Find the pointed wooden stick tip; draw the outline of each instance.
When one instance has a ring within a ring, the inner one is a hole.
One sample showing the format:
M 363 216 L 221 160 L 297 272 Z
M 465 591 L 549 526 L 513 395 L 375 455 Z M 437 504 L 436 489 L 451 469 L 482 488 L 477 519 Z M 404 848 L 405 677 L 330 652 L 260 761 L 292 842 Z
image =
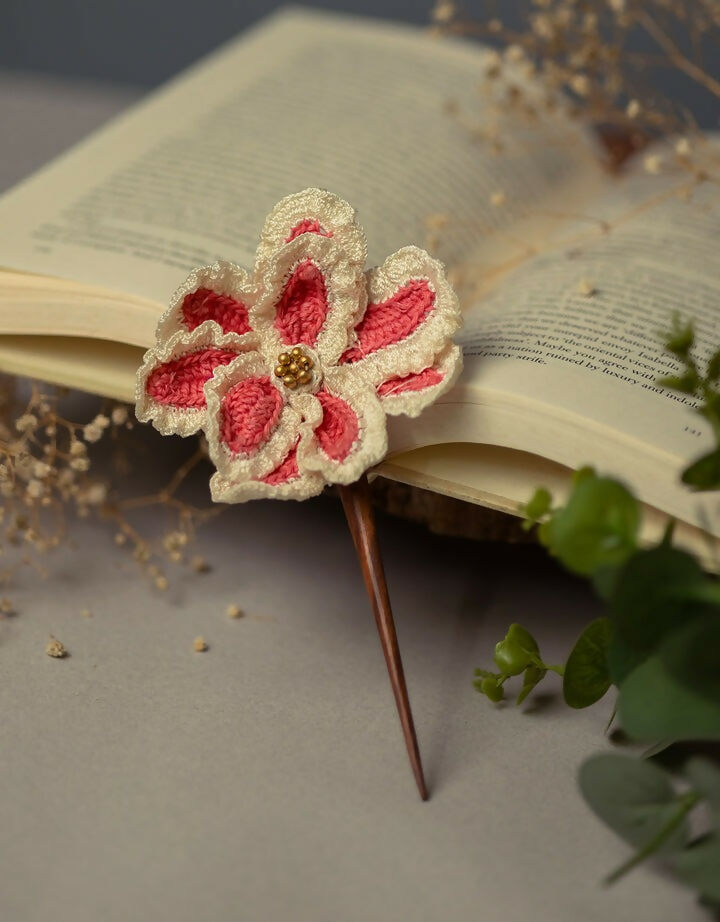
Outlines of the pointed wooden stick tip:
M 421 799 L 426 802 L 429 797 L 424 775 L 391 607 L 375 526 L 369 487 L 365 475 L 356 483 L 340 488 L 344 509 L 374 614 L 411 766 Z

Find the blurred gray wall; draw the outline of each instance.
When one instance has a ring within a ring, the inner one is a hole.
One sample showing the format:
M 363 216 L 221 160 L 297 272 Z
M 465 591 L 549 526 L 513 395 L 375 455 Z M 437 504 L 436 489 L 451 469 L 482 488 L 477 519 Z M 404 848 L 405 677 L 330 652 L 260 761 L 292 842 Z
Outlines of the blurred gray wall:
M 147 87 L 156 85 L 285 3 L 281 0 L 0 0 L 0 69 L 30 71 Z M 434 0 L 306 0 L 310 6 L 427 25 Z M 656 71 L 651 78 L 659 96 L 667 95 L 691 110 L 704 128 L 720 129 L 720 108 L 717 99 L 680 74 Z M 532 0 L 464 0 L 461 5 L 471 18 L 483 19 L 500 9 L 504 20 L 511 25 L 523 24 Z M 720 78 L 720 57 L 715 43 L 709 43 L 706 64 Z M 652 40 L 639 37 L 632 50 L 657 52 Z M 689 10 L 701 0 L 688 0 Z
M 0 0 L 0 68 L 29 70 L 147 86 L 161 82 L 238 32 L 284 4 L 281 0 Z M 433 0 L 311 0 L 310 6 L 411 22 L 428 23 Z

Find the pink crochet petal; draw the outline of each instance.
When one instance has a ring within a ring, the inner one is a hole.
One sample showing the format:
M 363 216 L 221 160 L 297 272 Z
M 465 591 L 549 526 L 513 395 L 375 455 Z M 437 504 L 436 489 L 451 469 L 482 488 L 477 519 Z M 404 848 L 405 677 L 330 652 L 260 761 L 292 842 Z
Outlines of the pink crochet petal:
M 306 189 L 281 200 L 272 210 L 265 221 L 256 258 L 256 268 L 261 273 L 265 272 L 279 249 L 303 235 L 316 235 L 330 238 L 356 268 L 360 268 L 364 265 L 367 249 L 364 233 L 357 223 L 354 209 L 346 202 L 325 190 L 317 189 Z
M 148 395 L 157 403 L 185 408 L 202 408 L 206 404 L 203 388 L 206 382 L 211 379 L 216 368 L 230 363 L 237 357 L 238 353 L 229 349 L 210 347 L 192 351 L 157 366 L 148 376 L 145 388 Z
M 320 446 L 327 456 L 334 461 L 343 461 L 351 451 L 359 435 L 359 423 L 356 413 L 349 404 L 340 398 L 325 391 L 319 391 L 316 396 L 322 407 L 323 415 L 322 420 L 314 431 Z
M 420 371 L 401 375 L 390 375 L 376 387 L 376 391 L 384 411 L 390 415 L 404 414 L 414 418 L 439 397 L 450 389 L 456 381 L 462 366 L 462 356 L 459 346 L 449 343 L 434 359 L 432 363 Z
M 234 454 L 252 454 L 271 436 L 277 425 L 284 406 L 283 398 L 280 392 L 272 383 L 269 377 L 249 377 L 233 386 L 223 397 L 220 407 L 220 439 Z
M 341 364 L 350 364 L 358 361 L 382 348 L 401 342 L 417 330 L 431 314 L 435 306 L 435 293 L 425 279 L 411 279 L 395 292 L 392 296 L 381 302 L 368 304 L 365 314 L 355 329 L 356 344 L 345 352 L 340 360 Z
M 159 345 L 166 342 L 176 333 L 193 333 L 210 321 L 215 322 L 215 336 L 229 335 L 246 336 L 253 335 L 249 319 L 250 308 L 255 296 L 255 287 L 248 272 L 235 264 L 221 260 L 211 265 L 203 266 L 193 270 L 172 296 L 169 307 L 160 319 L 156 332 L 156 340 Z
M 295 225 L 285 239 L 286 243 L 290 242 L 303 233 L 310 233 L 317 234 L 321 236 L 329 237 L 333 237 L 333 232 L 325 229 L 316 218 L 304 218 Z
M 380 461 L 387 451 L 386 412 L 373 386 L 352 368 L 336 366 L 325 369 L 322 389 L 312 395 L 294 395 L 289 399 L 305 421 L 298 447 L 299 468 L 303 473 L 318 472 L 329 483 L 348 484 L 354 482 L 367 469 Z
M 286 284 L 276 307 L 275 327 L 286 345 L 301 344 L 314 346 L 325 321 L 328 311 L 327 290 L 323 274 L 311 259 L 305 259 L 297 265 Z
M 283 461 L 268 475 L 262 479 L 262 482 L 271 486 L 278 486 L 282 484 L 288 483 L 298 478 L 300 475 L 297 458 L 297 441 Z
M 377 389 L 378 396 L 383 397 L 421 391 L 439 384 L 445 375 L 433 367 L 429 367 L 420 372 L 400 377 L 393 377 L 382 383 Z
M 295 454 L 295 448 L 287 458 L 276 470 L 262 479 L 242 479 L 235 481 L 224 478 L 218 473 L 213 474 L 210 483 L 212 497 L 215 502 L 242 503 L 251 500 L 268 498 L 284 500 L 303 500 L 321 493 L 325 485 L 323 477 L 319 473 L 312 471 L 295 471 L 295 466 L 290 460 Z
M 189 331 L 193 331 L 202 323 L 209 320 L 213 320 L 218 323 L 224 333 L 231 333 L 243 334 L 249 332 L 251 328 L 248 320 L 248 310 L 245 304 L 229 295 L 218 293 L 206 287 L 202 287 L 185 295 L 181 305 L 181 312 L 183 324 Z

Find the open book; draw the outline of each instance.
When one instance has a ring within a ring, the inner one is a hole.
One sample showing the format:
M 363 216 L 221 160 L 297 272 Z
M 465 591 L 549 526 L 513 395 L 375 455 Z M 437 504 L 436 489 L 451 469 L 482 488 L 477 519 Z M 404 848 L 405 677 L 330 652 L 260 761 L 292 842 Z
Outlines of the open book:
M 369 237 L 371 265 L 409 242 L 427 246 L 447 263 L 463 294 L 465 370 L 458 385 L 417 420 L 390 419 L 391 454 L 379 470 L 389 477 L 513 513 L 539 483 L 564 495 L 571 470 L 589 462 L 629 483 L 647 506 L 647 534 L 658 533 L 666 514 L 679 519 L 678 539 L 703 552 L 709 535 L 720 536 L 720 519 L 714 506 L 679 485 L 679 471 L 709 441 L 686 396 L 665 392 L 654 383 L 673 366 L 662 352 L 659 335 L 676 309 L 696 321 L 701 354 L 720 342 L 720 194 L 716 184 L 693 185 L 681 170 L 651 175 L 632 164 L 621 177 L 604 171 L 595 139 L 558 107 L 543 109 L 541 92 L 519 68 L 513 85 L 535 115 L 502 105 L 508 77 L 492 91 L 479 91 L 492 52 L 478 45 L 434 38 L 415 29 L 292 9 L 277 15 L 209 57 L 0 199 L 0 369 L 132 401 L 136 371 L 166 302 L 192 268 L 223 258 L 251 266 L 261 222 L 277 199 L 307 186 L 326 187 L 355 204 Z

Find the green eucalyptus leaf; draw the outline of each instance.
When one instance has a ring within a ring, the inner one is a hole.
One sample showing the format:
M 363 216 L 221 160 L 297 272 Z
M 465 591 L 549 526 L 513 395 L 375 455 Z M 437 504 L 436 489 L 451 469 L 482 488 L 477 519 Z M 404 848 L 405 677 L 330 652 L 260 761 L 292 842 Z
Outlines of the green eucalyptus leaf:
M 579 782 L 582 793 L 589 806 L 613 831 L 636 849 L 643 849 L 655 840 L 674 819 L 678 811 L 678 799 L 669 775 L 654 763 L 611 753 L 604 753 L 588 758 L 580 768 Z M 659 846 L 656 852 L 661 853 L 676 851 L 686 843 L 688 832 L 687 824 L 683 819 Z
M 667 638 L 659 649 L 659 653 L 665 666 L 675 678 L 715 705 L 720 709 L 720 611 L 714 611 L 706 617 L 687 624 Z
M 592 575 L 592 584 L 595 591 L 599 597 L 605 601 L 609 601 L 615 591 L 619 579 L 623 568 L 623 563 L 616 565 L 603 565 L 598 567 Z
M 552 501 L 552 497 L 549 491 L 543 487 L 539 487 L 524 508 L 524 513 L 528 519 L 534 522 L 544 517 L 550 510 Z
M 703 603 L 695 603 L 692 594 L 709 581 L 695 558 L 683 551 L 664 544 L 649 550 L 638 551 L 629 560 L 619 575 L 610 600 L 611 612 L 618 634 L 631 650 L 641 658 L 653 650 L 666 634 L 693 617 L 707 612 Z
M 474 668 L 474 676 L 484 678 L 489 677 L 495 677 L 495 674 L 490 671 L 479 668 Z
M 718 664 L 720 645 L 720 618 L 715 617 L 692 622 L 669 635 L 661 646 L 623 680 L 619 701 L 619 714 L 623 729 L 638 740 L 651 741 L 660 738 L 673 738 L 679 740 L 705 739 L 710 740 L 720 739 L 720 670 Z
M 694 343 L 694 328 L 692 322 L 683 323 L 678 313 L 673 317 L 672 330 L 666 335 L 665 342 L 666 349 L 672 353 L 680 357 L 687 356 Z
M 611 679 L 614 684 L 620 687 L 625 680 L 646 658 L 646 654 L 637 651 L 625 641 L 616 629 L 611 638 L 608 651 L 608 662 Z
M 720 835 L 713 833 L 690 845 L 673 858 L 672 866 L 679 878 L 686 884 L 698 890 L 704 898 L 715 901 L 720 901 Z
M 563 695 L 567 704 L 574 708 L 585 708 L 595 703 L 605 695 L 611 684 L 608 657 L 609 646 L 613 630 L 611 621 L 606 616 L 590 622 L 576 642 L 567 660 L 563 680 Z
M 708 803 L 713 813 L 716 826 L 720 829 L 720 766 L 709 759 L 701 757 L 694 757 L 689 760 L 685 766 L 685 774 L 692 788 L 702 796 Z
M 501 701 L 504 697 L 504 691 L 502 685 L 500 685 L 496 677 L 492 676 L 486 676 L 476 684 L 476 688 L 490 700 L 495 703 Z
M 699 383 L 699 378 L 696 371 L 690 369 L 682 375 L 670 375 L 662 377 L 657 381 L 658 385 L 673 390 L 688 394 L 693 394 Z
M 573 486 L 576 486 L 586 479 L 591 479 L 597 477 L 595 469 L 591 466 L 584 466 L 574 471 L 571 478 Z
M 597 476 L 592 470 L 578 478 L 566 505 L 553 513 L 552 517 L 544 523 L 538 534 L 541 541 L 567 568 L 582 575 L 590 575 L 599 568 L 621 564 L 635 549 L 637 533 L 640 521 L 640 513 L 637 501 L 623 485 L 612 479 Z
M 510 626 L 504 639 L 495 645 L 494 660 L 500 672 L 505 675 L 520 675 L 532 661 L 533 655 L 538 653 L 539 649 L 535 638 L 525 629 L 520 625 L 515 623 Z
M 529 665 L 525 670 L 523 678 L 523 684 L 520 692 L 516 700 L 516 705 L 521 705 L 530 693 L 545 676 L 548 670 L 534 665 Z
M 712 383 L 720 379 L 720 349 L 717 349 L 710 358 L 707 365 L 706 374 L 707 379 Z
M 682 482 L 698 491 L 717 489 L 720 485 L 720 449 L 715 449 L 699 458 L 683 471 L 681 478 Z

